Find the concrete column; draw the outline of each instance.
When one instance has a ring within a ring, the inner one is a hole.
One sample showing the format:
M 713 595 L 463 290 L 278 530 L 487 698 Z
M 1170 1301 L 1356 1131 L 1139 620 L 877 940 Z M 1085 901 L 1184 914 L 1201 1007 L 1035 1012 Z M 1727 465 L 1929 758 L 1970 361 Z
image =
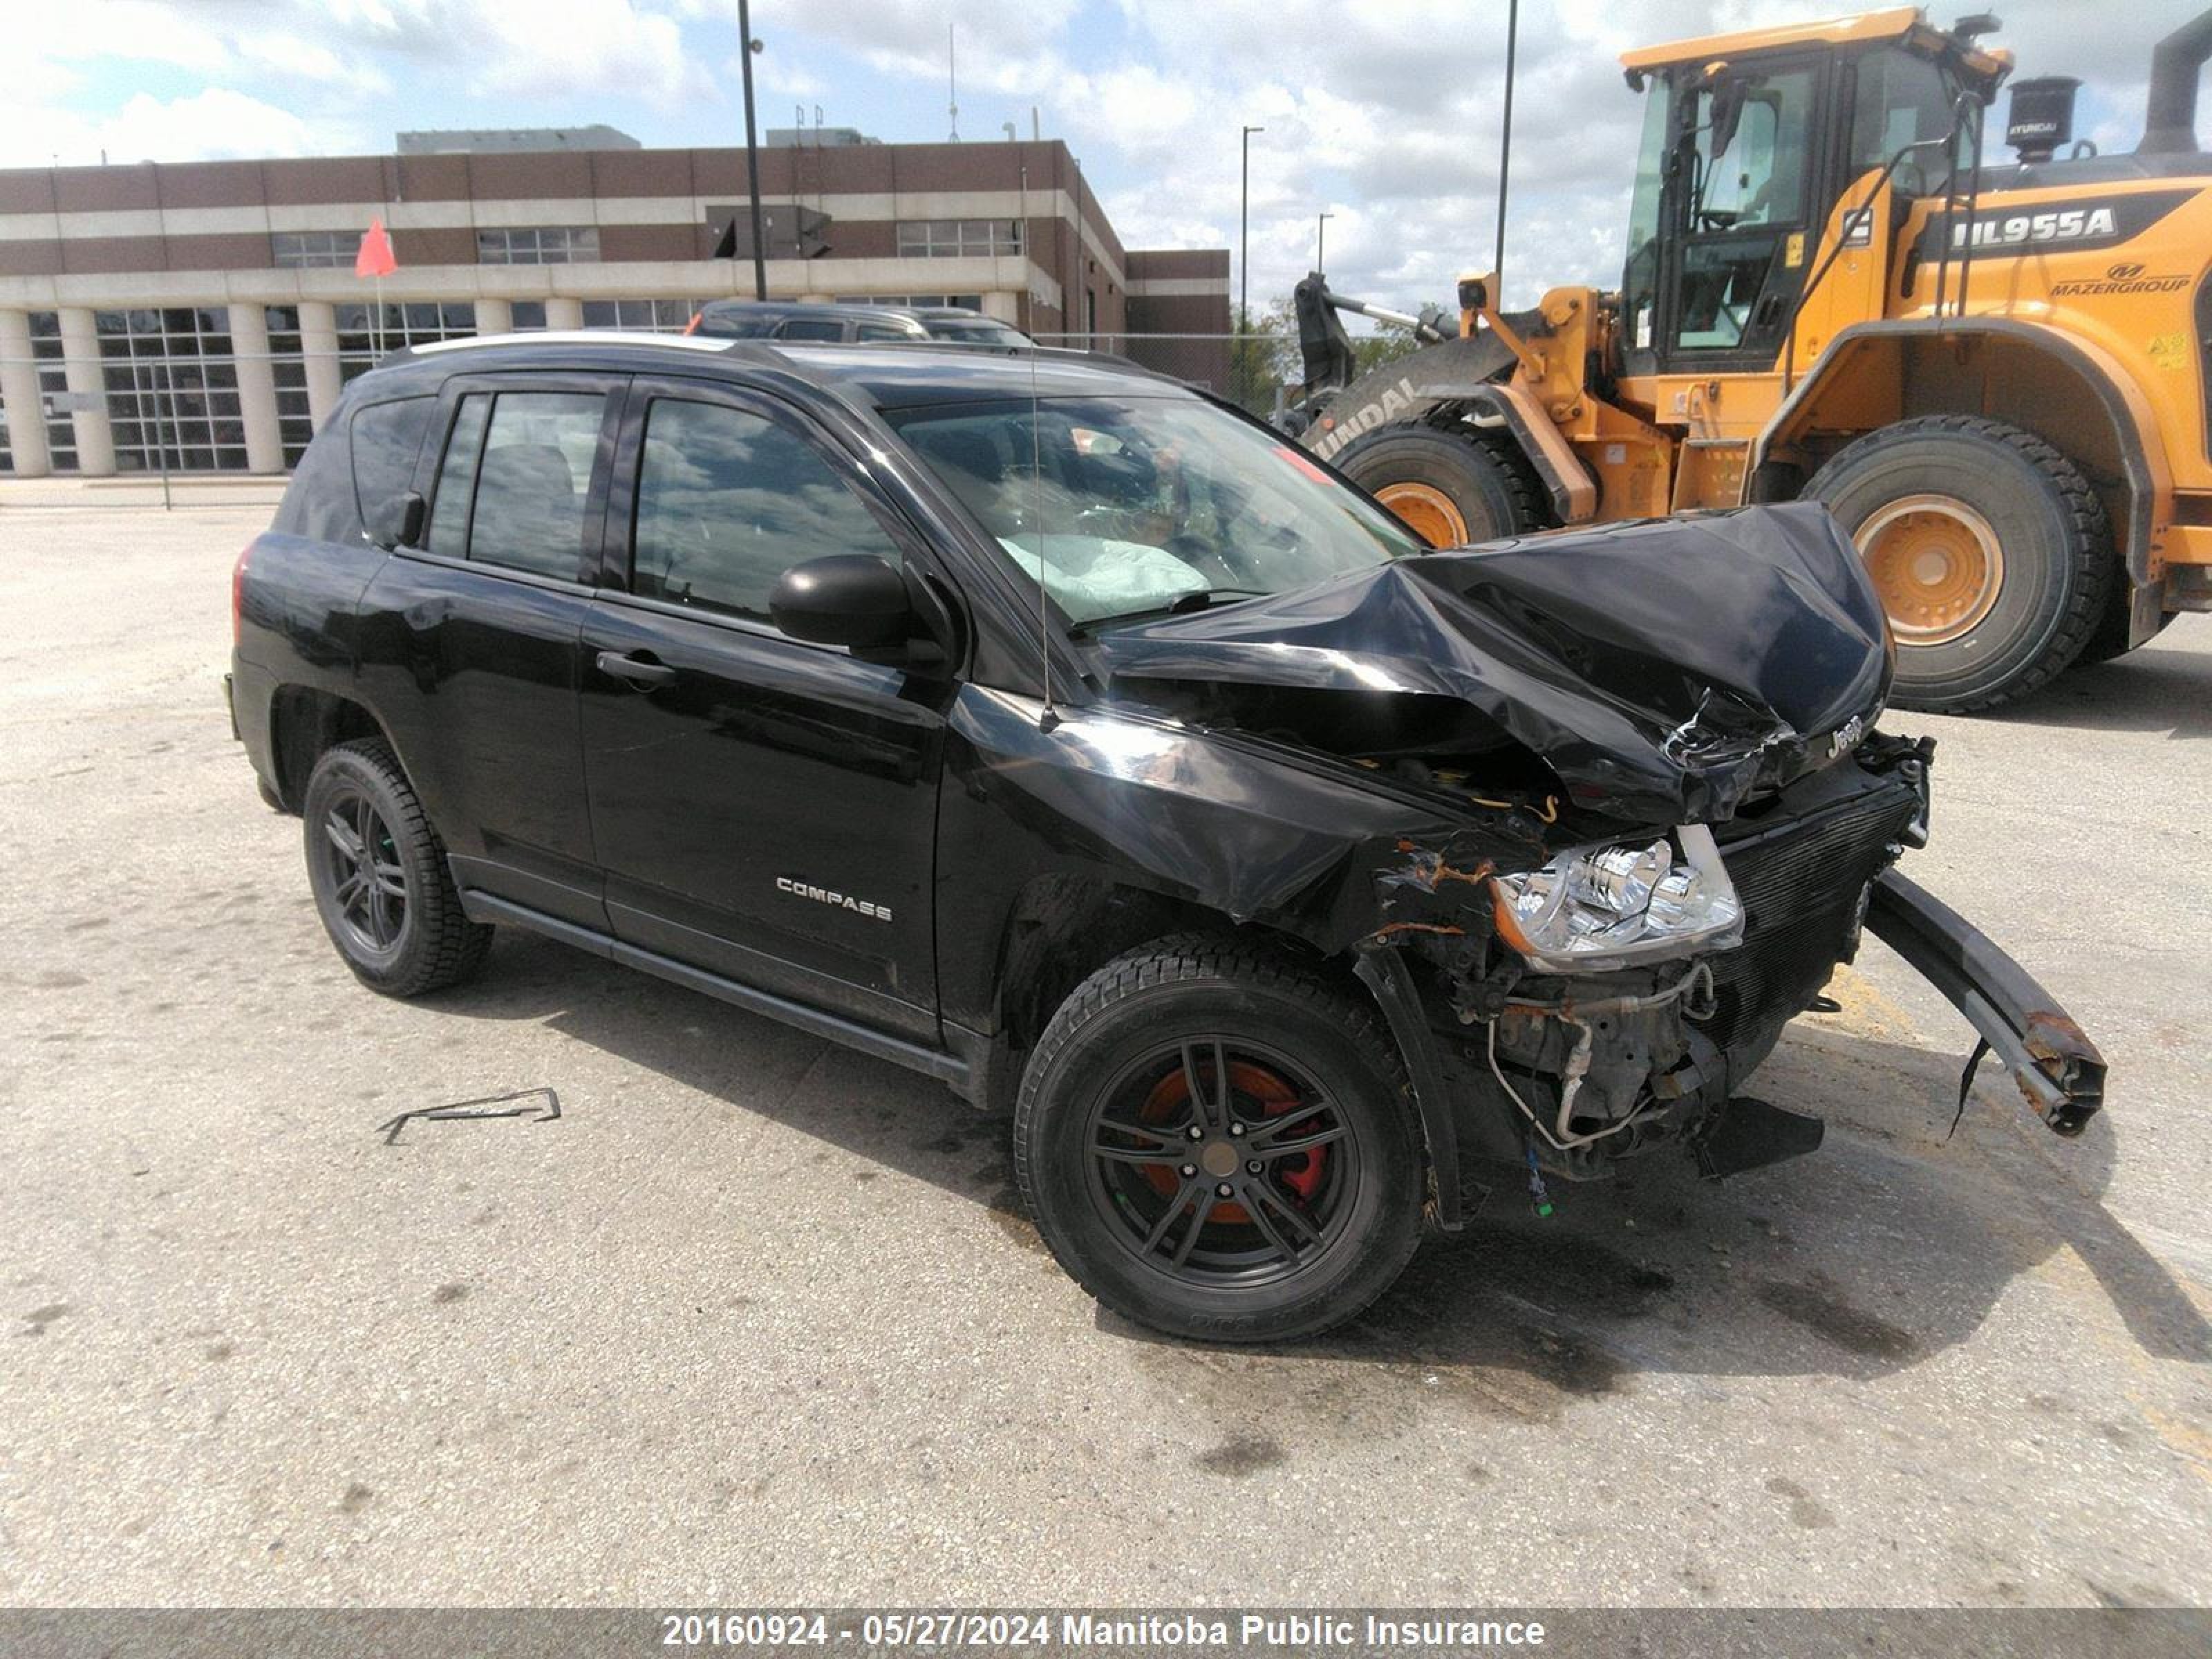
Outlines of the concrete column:
M 87 404 L 71 412 L 81 473 L 86 476 L 112 476 L 117 471 L 112 426 L 108 413 L 94 313 L 84 307 L 63 307 L 58 312 L 59 331 L 63 347 L 67 389 Z
M 1019 313 L 1018 295 L 1010 291 L 994 291 L 981 295 L 981 311 L 983 314 L 1015 326 L 1019 326 Z
M 480 299 L 474 302 L 477 333 L 481 336 L 507 333 L 513 331 L 512 303 L 505 299 Z
M 343 392 L 334 308 L 331 302 L 303 301 L 299 306 L 301 347 L 305 362 L 305 373 L 311 422 L 319 432 Z
M 583 327 L 582 302 L 578 299 L 556 296 L 546 299 L 546 325 L 549 330 L 578 330 Z
M 284 468 L 275 385 L 264 309 L 259 303 L 234 303 L 227 307 L 241 419 L 244 428 L 248 471 L 258 474 L 282 473 Z
M 51 472 L 51 459 L 27 313 L 0 309 L 0 410 L 5 410 L 13 471 L 19 477 L 42 477 Z

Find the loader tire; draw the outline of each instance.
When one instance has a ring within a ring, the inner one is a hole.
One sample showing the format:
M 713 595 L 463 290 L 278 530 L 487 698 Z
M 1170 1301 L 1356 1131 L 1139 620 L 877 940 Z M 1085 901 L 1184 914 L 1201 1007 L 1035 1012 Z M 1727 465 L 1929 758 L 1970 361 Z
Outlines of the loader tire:
M 1361 439 L 1334 460 L 1338 469 L 1374 495 L 1433 548 L 1449 548 L 1508 538 L 1544 527 L 1546 520 L 1541 488 L 1524 461 L 1506 441 L 1467 437 L 1425 428 L 1401 427 L 1384 429 Z
M 1808 484 L 1807 496 L 1826 504 L 1857 547 L 1882 602 L 1897 646 L 1893 704 L 1945 714 L 1990 709 L 2040 689 L 2079 658 L 2106 610 L 2115 572 L 2111 530 L 2102 504 L 2080 470 L 2047 441 L 2017 428 L 1975 416 L 1942 415 L 1904 421 L 1858 439 L 1827 462 Z

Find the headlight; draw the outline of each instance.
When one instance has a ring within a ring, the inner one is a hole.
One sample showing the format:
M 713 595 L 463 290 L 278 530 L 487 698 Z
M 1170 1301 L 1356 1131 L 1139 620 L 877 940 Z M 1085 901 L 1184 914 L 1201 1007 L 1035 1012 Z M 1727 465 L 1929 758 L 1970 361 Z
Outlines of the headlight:
M 1501 938 L 1534 966 L 1552 972 L 1594 971 L 1735 945 L 1741 940 L 1742 909 L 1708 827 L 1697 825 L 1678 828 L 1672 841 L 1570 849 L 1538 871 L 1493 877 L 1495 915 Z

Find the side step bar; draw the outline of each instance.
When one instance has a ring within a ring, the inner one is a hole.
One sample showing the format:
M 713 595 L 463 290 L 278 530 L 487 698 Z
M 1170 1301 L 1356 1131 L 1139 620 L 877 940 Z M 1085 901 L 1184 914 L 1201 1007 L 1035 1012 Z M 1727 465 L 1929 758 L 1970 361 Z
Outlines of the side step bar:
M 2079 1135 L 2103 1103 L 2106 1066 L 2100 1053 L 2075 1022 L 2033 977 L 1979 930 L 1894 869 L 1884 872 L 1873 884 L 1865 925 L 1956 1006 L 2010 1072 L 2031 1108 L 2053 1132 L 2068 1138 Z

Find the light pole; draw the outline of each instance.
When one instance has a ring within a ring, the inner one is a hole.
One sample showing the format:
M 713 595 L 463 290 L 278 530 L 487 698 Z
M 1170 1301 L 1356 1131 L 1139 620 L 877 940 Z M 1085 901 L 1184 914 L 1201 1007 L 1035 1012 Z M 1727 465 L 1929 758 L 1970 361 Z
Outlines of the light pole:
M 1240 246 L 1239 249 L 1240 289 L 1239 308 L 1235 327 L 1233 374 L 1238 395 L 1243 396 L 1244 375 L 1250 355 L 1249 291 L 1249 160 L 1250 135 L 1266 131 L 1262 126 L 1246 125 L 1241 130 L 1242 180 L 1240 200 Z
M 752 56 L 762 48 L 750 31 L 749 0 L 738 0 L 742 73 L 751 235 L 757 300 L 766 301 L 768 295 L 765 270 L 763 216 L 761 196 L 752 63 Z
M 1316 272 L 1325 276 L 1325 226 L 1328 220 L 1335 216 L 1331 212 L 1323 211 L 1319 214 L 1317 219 L 1317 230 Z
M 1247 125 L 1241 129 L 1242 168 L 1242 191 L 1240 203 L 1240 329 L 1249 325 L 1249 141 L 1251 134 L 1266 131 L 1263 126 Z
M 1506 225 L 1517 33 L 1518 0 L 1509 0 L 1508 27 L 1499 170 L 1498 200 L 1492 280 L 1502 294 L 1502 274 L 1506 240 Z M 1492 305 L 1501 303 L 1497 294 L 1491 295 Z

